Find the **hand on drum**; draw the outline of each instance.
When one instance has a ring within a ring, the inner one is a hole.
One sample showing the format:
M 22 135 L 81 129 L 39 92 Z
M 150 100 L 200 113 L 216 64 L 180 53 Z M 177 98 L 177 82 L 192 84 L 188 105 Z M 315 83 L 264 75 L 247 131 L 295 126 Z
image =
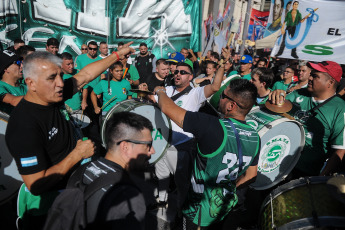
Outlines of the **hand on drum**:
M 148 91 L 148 85 L 146 83 L 142 83 L 138 86 L 139 90 L 143 90 Z
M 280 89 L 272 91 L 269 95 L 269 99 L 272 103 L 273 104 L 279 105 L 283 104 L 284 101 L 286 96 L 286 92 L 283 90 L 278 90 Z
M 94 110 L 96 114 L 99 114 L 101 112 L 101 108 L 97 107 L 96 106 Z
M 129 47 L 129 46 L 133 44 L 133 41 L 131 41 L 124 45 L 123 46 L 120 51 L 117 51 L 117 53 L 119 56 L 120 60 L 125 58 L 126 55 L 130 55 L 131 53 L 135 53 L 135 50 L 133 48 Z
M 86 140 L 82 141 L 83 140 L 78 140 L 77 144 L 74 150 L 78 155 L 82 157 L 82 159 L 85 159 L 90 157 L 93 156 L 95 151 L 95 147 L 94 143 L 90 140 Z

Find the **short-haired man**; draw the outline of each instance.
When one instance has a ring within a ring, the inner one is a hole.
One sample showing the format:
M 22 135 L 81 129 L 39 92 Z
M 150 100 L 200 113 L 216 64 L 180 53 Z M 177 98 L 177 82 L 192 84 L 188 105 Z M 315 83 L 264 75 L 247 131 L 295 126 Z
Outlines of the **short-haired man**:
M 76 69 L 74 69 L 74 63 L 72 55 L 69 53 L 65 52 L 60 55 L 60 56 L 62 60 L 61 69 L 64 74 L 63 75 L 63 80 L 66 80 L 72 77 L 77 73 Z M 82 96 L 81 91 L 78 91 L 78 92 L 74 94 L 72 98 L 65 101 L 66 107 L 70 108 L 71 109 L 66 109 L 71 112 L 77 110 L 81 110 L 79 109 L 85 110 L 86 105 L 81 103 L 82 101 Z
M 257 174 L 257 169 L 259 146 L 259 135 L 252 127 L 245 122 L 245 117 L 251 109 L 255 102 L 256 96 L 256 87 L 248 81 L 243 79 L 234 79 L 230 84 L 221 94 L 220 104 L 219 108 L 225 118 L 221 119 L 204 113 L 197 113 L 185 110 L 174 103 L 160 87 L 155 90 L 158 95 L 158 104 L 162 111 L 185 132 L 189 132 L 196 136 L 198 151 L 196 156 L 193 160 L 193 172 L 187 175 L 191 182 L 191 186 L 189 188 L 188 197 L 182 209 L 183 217 L 183 223 L 187 229 L 197 229 L 198 226 L 207 227 L 214 223 L 221 221 L 237 203 L 236 188 L 244 186 L 248 184 L 254 180 Z
M 81 49 L 81 54 L 86 54 L 88 52 L 88 48 L 86 44 L 82 44 Z
M 213 51 L 212 53 L 211 51 L 210 60 L 216 63 L 218 63 L 220 61 L 220 57 L 218 53 Z
M 10 47 L 9 47 L 6 49 L 13 52 L 17 52 L 15 51 L 18 50 L 20 47 L 25 45 L 25 42 L 21 39 L 15 39 L 14 41 L 14 45 Z
M 108 121 L 105 133 L 107 138 L 107 152 L 104 158 L 102 157 L 97 160 L 92 162 L 84 169 L 79 169 L 85 171 L 81 178 L 77 178 L 78 171 L 71 177 L 69 183 L 76 181 L 80 182 L 84 185 L 88 185 L 97 179 L 104 177 L 108 174 L 121 178 L 118 183 L 102 188 L 91 196 L 86 202 L 87 211 L 86 209 L 87 222 L 91 227 L 93 223 L 97 228 L 104 229 L 145 229 L 144 225 L 146 209 L 145 201 L 142 193 L 130 178 L 130 172 L 143 170 L 147 165 L 151 155 L 155 153 L 152 143 L 151 133 L 153 129 L 151 122 L 146 118 L 140 115 L 129 112 L 114 113 Z
M 139 73 L 140 79 L 139 78 L 139 83 L 147 82 L 147 81 L 152 75 L 156 70 L 156 59 L 155 55 L 148 51 L 148 48 L 146 43 L 141 43 L 139 46 L 139 53 L 135 58 L 135 66 L 137 69 Z
M 25 84 L 20 83 L 20 81 L 23 77 L 22 68 L 22 59 L 14 53 L 8 50 L 4 50 L 6 51 L 0 52 L 0 107 L 0 111 L 10 114 L 15 106 L 16 106 L 27 92 L 27 88 Z
M 158 193 L 159 201 L 151 206 L 151 209 L 165 207 L 168 199 L 167 192 L 169 184 L 169 174 L 175 174 L 175 181 L 177 189 L 177 207 L 181 208 L 186 196 L 188 190 L 189 180 L 186 176 L 190 169 L 189 163 L 191 159 L 191 152 L 193 148 L 193 134 L 185 131 L 174 122 L 172 122 L 172 136 L 171 145 L 168 149 L 166 154 L 155 164 L 155 169 L 158 180 Z M 195 112 L 199 110 L 203 103 L 209 97 L 219 90 L 224 73 L 224 66 L 220 67 L 216 74 L 213 83 L 202 87 L 192 88 L 190 84 L 193 78 L 192 68 L 186 63 L 180 62 L 177 66 L 174 77 L 175 85 L 166 87 L 163 91 L 172 99 L 175 104 L 186 110 Z M 226 59 L 228 59 L 230 55 L 229 51 L 224 49 Z M 159 97 L 155 97 L 155 101 L 157 101 Z
M 257 68 L 253 70 L 251 74 L 251 78 L 250 82 L 254 84 L 257 89 L 257 93 L 258 95 L 256 99 L 256 105 L 260 105 L 265 104 L 271 91 L 269 87 L 271 87 L 272 84 L 274 79 L 274 75 L 272 71 L 272 70 L 262 67 L 261 68 Z
M 46 47 L 46 51 L 53 54 L 53 55 L 57 55 L 57 54 L 59 50 L 59 41 L 55 38 L 50 38 L 47 40 Z
M 102 41 L 101 43 L 100 41 L 99 49 L 100 53 L 99 57 L 103 58 L 107 58 L 105 57 L 109 56 L 108 50 L 108 46 L 106 42 Z
M 25 45 L 20 47 L 16 50 L 16 54 L 25 60 L 26 56 L 27 56 L 36 51 L 37 50 L 33 47 L 28 45 Z
M 166 81 L 166 79 L 170 71 L 168 61 L 167 63 L 166 59 L 158 59 L 156 62 L 156 71 L 150 75 L 152 76 L 148 78 L 147 78 L 146 82 L 149 91 L 153 91 L 156 86 L 164 86 L 164 87 L 168 85 Z
M 87 66 L 71 78 L 64 81 L 62 79 L 61 62 L 60 58 L 47 52 L 35 52 L 27 57 L 24 63 L 24 73 L 25 79 L 28 89 L 27 93 L 13 111 L 9 120 L 6 132 L 5 138 L 8 149 L 15 160 L 18 168 L 26 187 L 21 195 L 32 197 L 31 193 L 35 195 L 43 195 L 40 200 L 47 205 L 38 207 L 44 209 L 49 207 L 49 199 L 45 194 L 65 188 L 68 177 L 74 168 L 79 166 L 82 160 L 91 157 L 94 153 L 94 144 L 89 140 L 79 140 L 67 114 L 61 107 L 66 100 L 72 97 L 72 95 L 96 77 L 109 66 L 117 60 L 117 54 L 112 54 L 107 58 L 91 64 Z M 44 215 L 46 210 L 37 210 L 33 209 L 26 212 L 27 218 L 23 217 L 23 221 L 28 225 L 34 224 L 35 216 L 40 220 L 38 225 L 43 224 L 38 215 Z M 130 52 L 135 52 L 132 48 L 127 47 L 117 53 L 120 58 Z M 21 204 L 26 208 L 28 204 Z M 28 201 L 24 199 L 20 201 Z
M 311 69 L 308 67 L 306 62 L 302 62 L 298 71 L 299 75 L 298 77 L 298 81 L 290 87 L 287 89 L 287 93 L 293 92 L 295 90 L 303 88 L 307 88 L 309 79 L 311 75 Z
M 297 178 L 301 176 L 306 176 L 329 175 L 339 171 L 341 167 L 341 161 L 345 153 L 344 123 L 345 103 L 340 97 L 332 97 L 336 94 L 336 90 L 342 76 L 343 71 L 339 64 L 331 61 L 326 61 L 317 64 L 308 62 L 307 66 L 312 69 L 312 73 L 309 78 L 308 87 L 294 91 L 287 96 L 283 90 L 274 90 L 270 96 L 272 103 L 279 104 L 283 103 L 284 97 L 295 105 L 289 114 L 302 123 L 305 131 L 305 145 L 297 164 L 293 172 L 293 177 Z M 325 161 L 329 158 L 325 167 L 323 168 Z
M 243 79 L 250 80 L 251 80 L 251 75 L 253 59 L 250 55 L 243 55 L 240 61 L 240 72 L 236 71 L 236 70 L 231 72 L 230 75 L 230 76 L 235 74 L 239 74 L 241 75 Z
M 264 58 L 260 58 L 257 63 L 257 68 L 261 68 L 262 67 L 267 68 L 267 60 Z
M 189 58 L 188 60 L 189 52 L 187 48 L 182 48 L 180 52 L 185 58 L 185 63 L 186 63 L 191 66 L 192 70 L 193 68 L 193 63 Z

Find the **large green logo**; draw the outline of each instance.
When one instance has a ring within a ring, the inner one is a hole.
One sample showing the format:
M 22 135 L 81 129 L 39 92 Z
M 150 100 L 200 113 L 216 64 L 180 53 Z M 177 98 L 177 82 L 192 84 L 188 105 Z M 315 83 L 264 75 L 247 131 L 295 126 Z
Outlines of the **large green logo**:
M 258 170 L 263 173 L 268 173 L 278 169 L 282 161 L 288 154 L 290 150 L 290 140 L 287 136 L 283 135 L 279 135 L 277 136 L 272 138 L 264 144 L 261 150 L 260 155 L 258 167 Z

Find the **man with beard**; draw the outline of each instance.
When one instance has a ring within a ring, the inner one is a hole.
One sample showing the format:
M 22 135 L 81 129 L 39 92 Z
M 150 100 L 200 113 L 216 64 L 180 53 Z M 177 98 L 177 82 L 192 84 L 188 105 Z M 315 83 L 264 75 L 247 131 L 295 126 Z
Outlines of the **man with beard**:
M 303 125 L 305 132 L 305 144 L 300 157 L 292 173 L 292 177 L 297 178 L 307 176 L 330 175 L 341 170 L 341 162 L 345 153 L 344 125 L 345 103 L 340 97 L 332 97 L 336 94 L 336 90 L 342 76 L 343 71 L 339 64 L 331 61 L 325 61 L 317 64 L 309 62 L 306 64 L 313 71 L 309 79 L 307 88 L 303 88 L 286 95 L 284 90 L 279 90 L 273 91 L 269 98 L 271 99 L 273 104 L 282 104 L 285 97 L 294 104 L 293 109 L 288 113 Z M 324 165 L 328 157 L 327 165 Z
M 129 112 L 114 113 L 107 123 L 106 131 L 107 143 L 107 152 L 104 158 L 102 157 L 95 161 L 89 163 L 86 168 L 81 168 L 70 178 L 69 183 L 81 182 L 82 186 L 89 185 L 110 175 L 119 178 L 119 182 L 105 187 L 95 192 L 86 202 L 86 209 L 87 222 L 90 226 L 102 229 L 144 229 L 144 224 L 146 209 L 145 201 L 142 193 L 130 178 L 131 172 L 145 169 L 151 156 L 155 151 L 152 142 L 151 132 L 153 131 L 153 127 L 150 121 L 141 115 Z
M 155 55 L 149 52 L 148 53 L 148 48 L 146 43 L 141 43 L 139 47 L 140 52 L 135 58 L 135 66 L 137 69 L 139 73 L 140 78 L 139 81 L 140 83 L 147 82 L 147 80 L 152 74 L 152 73 L 156 71 L 156 59 Z
M 298 81 L 295 85 L 294 83 L 289 89 L 288 87 L 287 93 L 293 92 L 295 90 L 303 88 L 307 88 L 308 84 L 308 80 L 310 76 L 311 72 L 311 69 L 307 66 L 306 62 L 304 62 L 300 64 L 300 68 L 298 71 L 299 75 L 298 77 Z

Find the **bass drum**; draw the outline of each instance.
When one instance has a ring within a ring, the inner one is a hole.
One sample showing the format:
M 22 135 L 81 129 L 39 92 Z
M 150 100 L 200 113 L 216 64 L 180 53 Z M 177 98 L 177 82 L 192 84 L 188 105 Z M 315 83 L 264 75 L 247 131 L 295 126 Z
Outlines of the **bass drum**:
M 270 193 L 266 198 L 261 208 L 260 215 L 260 226 L 262 230 L 275 229 L 345 229 L 345 207 L 343 203 L 338 201 L 332 194 L 332 188 L 326 182 L 333 177 L 306 177 L 291 181 L 277 188 Z
M 254 107 L 249 113 L 246 118 L 246 122 L 254 128 L 259 134 L 261 141 L 261 148 L 259 157 L 257 178 L 255 182 L 249 186 L 257 190 L 262 190 L 270 188 L 282 181 L 293 169 L 300 157 L 300 153 L 303 149 L 305 142 L 305 134 L 304 129 L 300 123 L 294 120 L 289 119 L 277 114 L 274 114 L 266 109 L 257 107 Z
M 153 137 L 153 146 L 155 150 L 155 154 L 151 155 L 150 164 L 156 163 L 165 153 L 167 149 L 170 142 L 171 134 L 171 123 L 169 118 L 163 113 L 161 111 L 158 106 L 151 103 L 145 103 L 140 101 L 136 99 L 131 99 L 118 103 L 108 111 L 104 118 L 101 128 L 101 136 L 104 147 L 106 147 L 107 138 L 105 135 L 105 131 L 107 123 L 111 116 L 115 113 L 127 111 L 136 113 L 145 117 L 151 121 L 153 126 L 152 139 Z
M 7 202 L 16 196 L 18 190 L 23 182 L 21 176 L 18 171 L 15 161 L 11 155 L 9 151 L 5 142 L 5 134 L 9 118 L 7 114 L 0 112 L 0 205 Z

